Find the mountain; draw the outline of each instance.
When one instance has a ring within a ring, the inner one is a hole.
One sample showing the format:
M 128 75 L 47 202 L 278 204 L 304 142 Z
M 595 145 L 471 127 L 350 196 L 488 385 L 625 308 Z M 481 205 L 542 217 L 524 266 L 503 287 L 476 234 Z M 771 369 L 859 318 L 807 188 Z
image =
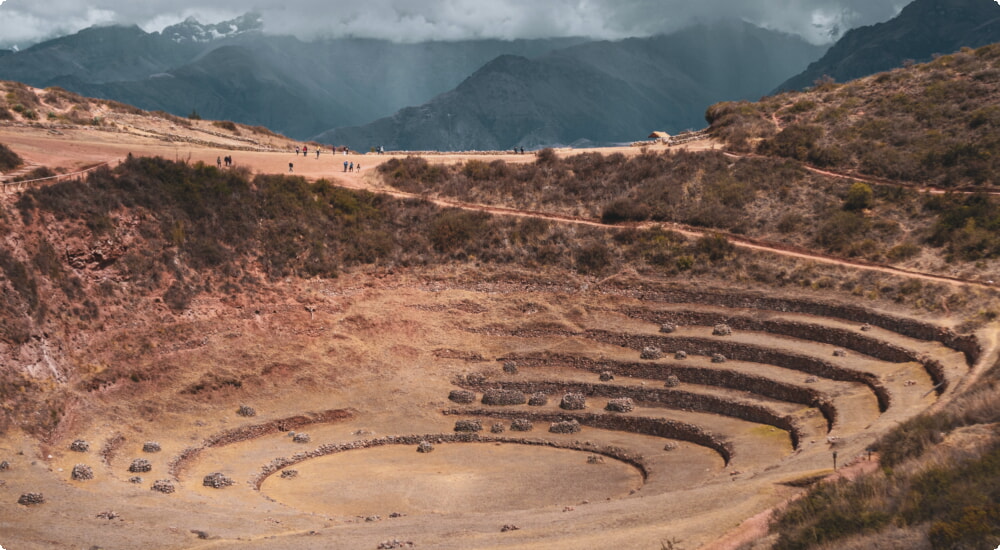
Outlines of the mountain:
M 234 20 L 207 26 L 190 19 L 157 33 L 148 33 L 137 27 L 96 27 L 36 45 L 23 51 L 0 56 L 0 79 L 21 81 L 37 87 L 59 86 L 83 95 L 118 100 L 149 110 L 163 110 L 183 117 L 195 110 L 204 117 L 265 126 L 293 137 L 306 138 L 333 127 L 364 123 L 388 115 L 408 105 L 420 104 L 452 88 L 490 60 L 505 54 L 535 56 L 584 41 L 579 38 L 504 41 L 486 40 L 400 44 L 379 40 L 349 38 L 304 42 L 293 37 L 263 35 L 258 17 L 252 14 Z
M 965 47 L 976 47 L 1000 41 L 1000 5 L 994 0 L 916 0 L 905 7 L 897 17 L 887 22 L 851 30 L 842 37 L 821 59 L 809 65 L 806 70 L 781 84 L 777 90 L 797 90 L 806 88 L 825 75 L 839 82 L 843 82 L 901 66 L 908 60 L 919 62 L 930 61 L 935 54 L 947 54 Z
M 317 141 L 347 144 L 360 150 L 379 145 L 394 149 L 502 149 L 564 144 L 615 143 L 645 137 L 651 130 L 679 131 L 703 126 L 705 108 L 724 99 L 757 98 L 822 54 L 822 49 L 791 36 L 762 29 L 743 22 L 725 21 L 709 25 L 699 25 L 670 35 L 614 41 L 589 42 L 557 50 L 535 58 L 504 56 L 491 61 L 453 90 L 421 106 L 403 109 L 394 115 L 363 126 L 339 128 L 318 135 Z

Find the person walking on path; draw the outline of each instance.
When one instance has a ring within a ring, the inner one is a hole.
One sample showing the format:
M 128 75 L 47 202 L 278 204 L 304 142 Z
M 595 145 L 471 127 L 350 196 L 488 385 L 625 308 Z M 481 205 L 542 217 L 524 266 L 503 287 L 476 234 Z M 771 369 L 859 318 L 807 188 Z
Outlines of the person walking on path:
M 295 155 L 297 156 L 300 152 L 300 148 L 301 147 L 297 146 L 295 148 Z
M 292 173 L 293 171 L 293 163 L 291 162 L 290 161 L 288 165 L 289 167 L 289 173 Z
M 320 155 L 320 150 L 318 147 L 315 152 L 316 154 L 316 158 L 319 159 Z
M 354 172 L 354 164 L 355 163 L 351 162 L 349 168 L 349 172 Z
M 344 172 L 347 172 L 348 168 L 348 161 L 345 160 L 343 164 L 344 170 Z
M 222 167 L 222 159 L 221 157 L 217 157 L 217 167 L 220 168 Z

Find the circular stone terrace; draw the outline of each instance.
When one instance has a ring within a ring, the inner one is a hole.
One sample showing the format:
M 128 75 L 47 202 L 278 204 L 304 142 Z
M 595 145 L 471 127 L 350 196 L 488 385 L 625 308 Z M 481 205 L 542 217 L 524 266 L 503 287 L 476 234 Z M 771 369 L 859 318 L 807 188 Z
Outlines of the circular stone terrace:
M 336 540 L 373 548 L 375 540 L 397 532 L 425 548 L 499 547 L 599 548 L 610 542 L 650 545 L 682 532 L 691 547 L 710 542 L 745 519 L 793 495 L 805 483 L 831 471 L 835 454 L 842 464 L 864 458 L 877 437 L 896 424 L 931 407 L 968 373 L 983 352 L 976 339 L 930 323 L 849 305 L 664 287 L 655 291 L 596 293 L 570 300 L 558 292 L 479 292 L 467 289 L 382 293 L 353 303 L 353 309 L 369 312 L 367 334 L 399 368 L 384 375 L 384 383 L 352 386 L 332 397 L 303 399 L 301 412 L 277 417 L 258 406 L 258 417 L 229 416 L 228 428 L 187 444 L 164 445 L 161 453 L 142 453 L 143 438 L 135 434 L 109 434 L 86 453 L 65 453 L 69 467 L 90 455 L 97 481 L 71 483 L 82 490 L 95 483 L 145 489 L 161 478 L 172 481 L 177 491 L 158 499 L 223 507 L 234 515 L 261 520 L 260 534 L 232 544 L 252 548 L 280 539 L 283 547 L 304 548 Z M 407 353 L 395 360 L 401 336 L 378 326 L 380 316 L 426 328 L 405 335 Z M 219 473 L 236 483 L 218 488 L 202 483 L 206 476 Z M 151 462 L 150 473 L 129 473 L 129 465 L 140 456 Z M 218 529 L 222 539 L 239 537 L 236 525 Z M 517 524 L 517 531 L 498 540 L 500 525 Z M 569 394 L 582 398 L 582 407 L 565 405 Z M 306 525 L 310 528 L 317 540 L 300 538 Z M 306 313 L 322 321 L 323 309 Z

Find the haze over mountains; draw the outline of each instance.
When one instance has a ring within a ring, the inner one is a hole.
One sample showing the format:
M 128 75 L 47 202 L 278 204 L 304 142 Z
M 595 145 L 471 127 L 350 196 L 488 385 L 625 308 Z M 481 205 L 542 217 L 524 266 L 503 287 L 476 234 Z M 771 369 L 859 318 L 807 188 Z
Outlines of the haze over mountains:
M 854 29 L 845 34 L 824 56 L 801 73 L 781 84 L 778 90 L 795 90 L 810 86 L 818 79 L 826 75 L 839 82 L 843 82 L 901 66 L 908 60 L 919 62 L 929 61 L 934 54 L 948 54 L 965 47 L 977 47 L 1000 41 L 1000 5 L 994 0 L 917 0 L 904 8 L 897 17 L 884 23 Z
M 515 146 L 528 148 L 557 144 L 603 144 L 644 138 L 651 130 L 665 129 L 672 132 L 704 126 L 704 110 L 708 105 L 726 98 L 755 99 L 767 92 L 772 83 L 807 63 L 823 50 L 796 37 L 772 32 L 741 22 L 727 21 L 709 25 L 700 25 L 666 36 L 586 43 L 558 50 L 532 59 L 507 55 L 492 61 L 453 90 L 420 107 L 408 109 L 364 127 L 339 129 L 320 136 L 320 140 L 360 146 L 374 142 L 395 149 L 503 149 Z
M 704 108 L 720 100 L 756 99 L 776 88 L 806 87 L 826 73 L 839 81 L 898 66 L 906 59 L 924 60 L 933 54 L 1000 40 L 1000 7 L 992 0 L 917 0 L 891 22 L 851 31 L 822 57 L 824 49 L 800 38 L 734 20 L 699 24 L 668 35 L 612 41 L 566 38 L 523 40 L 475 40 L 405 44 L 362 38 L 323 39 L 307 42 L 294 37 L 264 34 L 260 17 L 252 14 L 210 26 L 191 19 L 150 34 L 135 26 L 94 27 L 17 52 L 0 52 L 0 79 L 16 80 L 40 87 L 59 86 L 84 95 L 118 100 L 146 109 L 261 125 L 298 139 L 308 139 L 365 150 L 380 144 L 390 149 L 499 149 L 579 144 L 606 144 L 641 139 L 654 129 L 674 132 L 704 126 Z

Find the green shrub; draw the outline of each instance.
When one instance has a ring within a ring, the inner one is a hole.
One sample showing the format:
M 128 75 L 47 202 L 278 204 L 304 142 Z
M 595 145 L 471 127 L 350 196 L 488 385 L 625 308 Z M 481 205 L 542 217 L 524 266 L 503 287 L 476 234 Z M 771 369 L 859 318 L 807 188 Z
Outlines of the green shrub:
M 874 205 L 874 193 L 871 187 L 862 182 L 854 182 L 849 190 L 843 206 L 845 210 L 854 211 L 862 210 L 870 208 Z

